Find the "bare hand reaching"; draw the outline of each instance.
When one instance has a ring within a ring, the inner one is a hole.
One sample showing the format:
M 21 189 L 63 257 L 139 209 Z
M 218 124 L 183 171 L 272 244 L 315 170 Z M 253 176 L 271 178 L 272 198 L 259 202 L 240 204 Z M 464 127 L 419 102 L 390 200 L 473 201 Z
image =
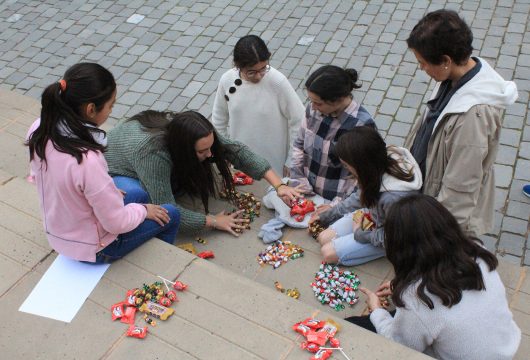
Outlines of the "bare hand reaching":
M 168 223 L 169 223 L 170 219 L 169 215 L 167 210 L 159 205 L 149 204 L 144 204 L 145 208 L 146 206 L 147 212 L 146 219 L 148 219 L 152 220 L 156 222 L 161 226 L 163 226 Z

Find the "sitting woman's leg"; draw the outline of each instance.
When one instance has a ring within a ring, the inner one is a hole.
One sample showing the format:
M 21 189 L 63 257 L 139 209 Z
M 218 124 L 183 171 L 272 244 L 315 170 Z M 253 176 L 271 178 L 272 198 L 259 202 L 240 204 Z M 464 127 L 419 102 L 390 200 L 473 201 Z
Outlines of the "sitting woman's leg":
M 107 263 L 121 258 L 152 238 L 157 237 L 168 243 L 173 244 L 180 224 L 180 212 L 174 205 L 168 204 L 161 205 L 168 211 L 170 222 L 162 226 L 153 220 L 147 219 L 136 228 L 128 233 L 120 234 L 116 240 L 97 254 L 96 263 Z
M 122 176 L 114 176 L 113 179 L 114 183 L 119 190 L 123 191 L 124 195 L 124 204 L 135 203 L 149 203 L 150 201 L 148 193 L 144 190 L 139 180 L 138 179 Z
M 362 264 L 379 258 L 385 256 L 385 252 L 384 248 L 374 246 L 370 243 L 362 243 L 355 241 L 353 232 L 351 234 L 334 239 L 330 244 L 334 249 L 338 258 L 338 263 L 347 266 L 354 266 Z
M 348 214 L 343 217 L 332 224 L 317 237 L 317 239 L 321 246 L 331 242 L 334 238 L 347 235 L 352 233 L 353 229 L 353 222 L 351 214 Z

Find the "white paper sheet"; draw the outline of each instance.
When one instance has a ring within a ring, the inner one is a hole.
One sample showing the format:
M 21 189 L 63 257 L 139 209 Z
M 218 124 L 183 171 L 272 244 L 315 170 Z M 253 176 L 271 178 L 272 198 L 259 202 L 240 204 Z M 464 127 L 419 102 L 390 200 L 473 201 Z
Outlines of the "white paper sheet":
M 20 311 L 54 319 L 69 323 L 75 316 L 110 265 L 111 264 L 93 265 L 84 263 L 59 255 L 18 310 Z

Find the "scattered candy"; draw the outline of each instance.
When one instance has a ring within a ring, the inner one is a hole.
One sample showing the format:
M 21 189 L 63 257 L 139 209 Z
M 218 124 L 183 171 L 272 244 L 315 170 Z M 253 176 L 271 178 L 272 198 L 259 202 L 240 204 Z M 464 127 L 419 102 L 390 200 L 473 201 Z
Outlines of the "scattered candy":
M 288 296 L 297 299 L 300 297 L 300 293 L 298 289 L 296 287 L 293 289 L 284 289 L 280 282 L 276 281 L 275 282 L 275 288 L 279 291 L 286 294 Z
M 204 244 L 206 244 L 206 240 L 204 238 L 198 237 L 194 239 L 199 243 Z
M 144 339 L 147 334 L 147 326 L 142 328 L 143 327 L 136 326 L 131 324 L 126 333 L 126 335 L 130 337 L 140 338 Z
M 111 309 L 112 319 L 113 321 L 117 319 L 122 318 L 124 314 L 124 302 L 119 302 L 119 303 L 112 305 Z
M 326 229 L 324 226 L 322 226 L 319 220 L 315 220 L 309 227 L 309 232 L 311 236 L 316 240 L 320 233 Z
M 240 171 L 233 174 L 233 184 L 236 185 L 249 185 L 253 183 L 253 178 L 248 175 Z
M 186 251 L 194 255 L 197 253 L 197 252 L 193 244 L 191 243 L 185 243 L 183 244 L 177 245 L 177 247 Z
M 315 211 L 315 206 L 314 201 L 301 198 L 291 201 L 290 205 L 291 209 L 290 214 L 292 217 L 296 216 L 295 219 L 296 221 L 301 222 L 304 220 L 306 214 L 310 213 Z
M 163 306 L 150 301 L 145 303 L 141 306 L 139 310 L 152 316 L 160 319 L 161 320 L 165 320 L 174 313 L 174 309 Z
M 133 325 L 134 323 L 135 316 L 137 308 L 133 306 L 128 306 L 125 311 L 123 315 L 120 320 L 123 323 L 125 323 Z
M 358 297 L 355 292 L 360 284 L 359 278 L 351 271 L 342 271 L 336 266 L 323 263 L 320 266 L 319 270 L 315 275 L 315 279 L 311 286 L 319 302 L 326 304 L 338 311 L 344 309 L 345 305 L 354 306 L 358 301 Z
M 299 347 L 315 354 L 309 359 L 327 359 L 330 357 L 334 350 L 338 350 L 349 360 L 347 356 L 340 347 L 340 342 L 335 336 L 339 329 L 339 325 L 330 319 L 322 321 L 312 318 L 308 318 L 292 326 L 293 330 L 306 337 L 306 341 L 301 343 Z M 328 339 L 333 347 L 324 347 L 328 341 Z
M 213 251 L 204 251 L 198 254 L 197 255 L 197 256 L 203 259 L 215 258 Z
M 179 291 L 183 291 L 189 287 L 185 284 L 179 281 L 175 281 L 173 285 L 173 288 Z
M 165 297 L 161 297 L 158 301 L 159 304 L 163 306 L 167 307 L 171 306 L 172 302 L 169 298 Z
M 361 229 L 365 231 L 372 230 L 376 229 L 375 228 L 375 224 L 372 217 L 368 210 L 361 209 L 357 209 L 359 210 L 354 211 L 352 215 L 354 222 L 360 222 L 361 224 Z
M 175 291 L 171 290 L 166 293 L 166 297 L 173 302 L 178 301 L 178 299 Z
M 156 327 L 156 321 L 154 320 L 149 317 L 147 316 L 149 315 L 144 315 L 143 319 L 144 319 L 145 322 L 154 327 L 155 325 Z
M 225 190 L 220 192 L 220 197 L 227 200 L 232 202 L 239 210 L 244 210 L 241 217 L 248 220 L 246 228 L 250 230 L 250 224 L 255 218 L 260 216 L 261 202 L 257 200 L 257 199 L 253 193 L 241 193 L 234 190 L 229 191 Z M 233 230 L 238 233 L 242 233 L 243 229 L 237 228 Z M 235 210 L 229 213 L 237 211 Z
M 265 251 L 258 254 L 257 260 L 260 265 L 269 264 L 275 269 L 282 265 L 282 263 L 286 263 L 290 259 L 295 259 L 303 257 L 304 251 L 302 248 L 297 245 L 293 244 L 289 241 L 281 242 L 283 241 L 277 241 L 276 243 L 268 246 Z

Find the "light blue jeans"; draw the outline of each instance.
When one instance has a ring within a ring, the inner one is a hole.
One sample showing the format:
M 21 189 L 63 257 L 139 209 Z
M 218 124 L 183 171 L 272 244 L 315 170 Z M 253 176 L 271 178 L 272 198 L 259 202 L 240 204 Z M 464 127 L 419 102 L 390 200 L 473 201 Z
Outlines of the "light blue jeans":
M 354 238 L 352 213 L 348 213 L 342 218 L 333 223 L 330 227 L 336 232 L 337 236 L 332 242 L 340 264 L 347 266 L 356 266 L 379 258 L 385 256 L 385 252 L 384 248 L 374 246 L 370 243 L 363 243 L 357 242 Z
M 171 221 L 163 226 L 152 220 L 146 219 L 135 229 L 127 233 L 121 234 L 108 246 L 96 254 L 96 264 L 109 263 L 121 258 L 152 238 L 156 237 L 168 243 L 173 244 L 177 233 L 180 222 L 180 215 L 179 211 L 174 205 L 168 204 L 160 205 L 167 210 Z M 149 203 L 149 196 L 137 179 L 119 176 L 115 176 L 113 180 L 118 189 L 125 191 L 124 203 Z

